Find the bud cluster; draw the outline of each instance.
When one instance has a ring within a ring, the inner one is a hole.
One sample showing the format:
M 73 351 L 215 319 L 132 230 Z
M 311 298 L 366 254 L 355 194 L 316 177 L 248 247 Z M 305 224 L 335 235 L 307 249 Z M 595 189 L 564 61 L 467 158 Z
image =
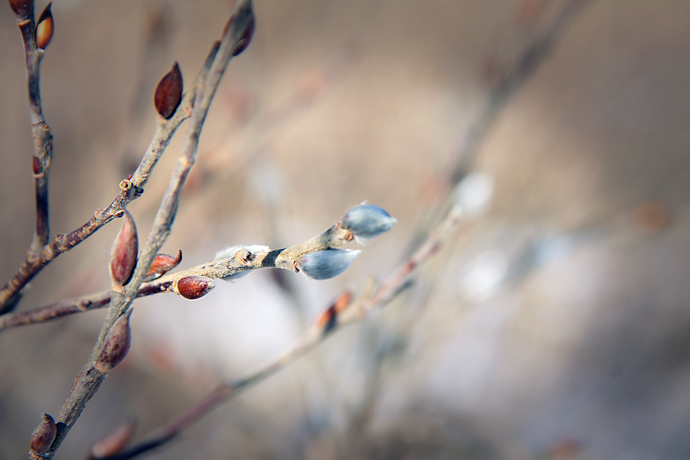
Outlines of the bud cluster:
M 353 238 L 359 242 L 365 242 L 378 236 L 392 229 L 397 223 L 396 219 L 383 209 L 375 205 L 361 204 L 349 210 L 344 216 L 340 225 L 346 232 L 343 239 L 350 242 Z M 299 259 L 297 266 L 305 275 L 313 279 L 321 280 L 332 278 L 339 275 L 347 269 L 361 252 L 357 250 L 344 250 L 331 247 L 326 249 L 306 254 Z

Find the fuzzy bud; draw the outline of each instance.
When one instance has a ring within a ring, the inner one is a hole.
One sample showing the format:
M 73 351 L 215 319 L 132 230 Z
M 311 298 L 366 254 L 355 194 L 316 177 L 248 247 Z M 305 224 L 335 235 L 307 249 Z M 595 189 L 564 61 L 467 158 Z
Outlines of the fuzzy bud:
M 390 230 L 397 224 L 397 220 L 389 215 L 385 210 L 375 205 L 362 204 L 349 210 L 342 219 L 342 228 L 349 230 L 359 241 L 366 241 L 374 238 Z
M 299 266 L 305 275 L 313 279 L 320 280 L 329 279 L 339 275 L 344 272 L 361 252 L 358 250 L 345 250 L 329 248 L 324 250 L 308 254 L 300 258 L 299 262 Z
M 100 372 L 105 375 L 107 374 L 124 360 L 129 350 L 131 342 L 131 337 L 130 318 L 132 311 L 131 309 L 116 320 L 106 337 L 104 345 L 97 359 L 94 363 L 94 367 Z
M 162 77 L 157 86 L 155 91 L 154 100 L 155 107 L 158 113 L 165 119 L 170 119 L 177 109 L 181 102 L 183 90 L 183 78 L 177 61 L 170 71 Z
M 32 16 L 33 12 L 34 4 L 33 0 L 9 0 L 9 4 L 12 10 L 20 21 L 27 19 Z
M 242 53 L 249 45 L 252 39 L 255 30 L 256 22 L 254 13 L 250 2 L 248 14 L 251 15 L 244 29 L 241 34 L 236 47 L 232 55 L 236 56 Z M 224 37 L 232 27 L 236 17 L 234 13 L 227 22 L 222 35 Z
M 156 255 L 146 275 L 146 278 L 152 278 L 161 276 L 174 268 L 181 262 L 182 258 L 182 252 L 178 250 L 178 253 L 176 257 L 164 254 L 160 254 Z
M 130 213 L 125 211 L 123 224 L 115 240 L 111 249 L 110 260 L 110 270 L 113 283 L 120 286 L 127 284 L 130 280 L 137 262 L 138 252 L 138 240 L 136 226 L 134 221 Z
M 482 173 L 474 172 L 469 174 L 459 182 L 451 193 L 451 195 L 456 205 L 460 207 L 463 212 L 469 216 L 477 216 L 486 211 L 490 205 L 494 190 L 494 181 L 488 176 Z
M 94 460 L 114 456 L 122 452 L 129 444 L 132 438 L 135 433 L 137 424 L 135 420 L 133 421 L 128 421 L 111 434 L 97 442 L 93 445 L 89 454 L 89 460 Z
M 45 50 L 52 40 L 54 31 L 54 22 L 51 10 L 52 2 L 49 2 L 40 15 L 37 22 L 36 29 L 36 41 L 38 49 Z
M 215 287 L 215 285 L 212 279 L 204 276 L 194 275 L 189 275 L 180 279 L 175 283 L 174 290 L 176 293 L 187 299 L 194 300 L 203 297 Z
M 42 416 L 42 420 L 31 436 L 30 443 L 30 454 L 32 458 L 38 458 L 47 452 L 56 437 L 57 431 L 56 425 L 54 419 L 49 415 L 44 413 Z

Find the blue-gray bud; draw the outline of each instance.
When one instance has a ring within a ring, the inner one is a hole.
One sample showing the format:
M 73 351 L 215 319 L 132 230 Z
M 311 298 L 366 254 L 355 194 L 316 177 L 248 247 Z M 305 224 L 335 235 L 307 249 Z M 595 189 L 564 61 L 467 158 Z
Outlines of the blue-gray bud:
M 329 248 L 324 250 L 308 254 L 300 258 L 299 265 L 303 273 L 307 276 L 314 279 L 319 280 L 329 279 L 339 275 L 346 270 L 361 252 L 358 250 L 345 250 Z
M 375 205 L 363 204 L 352 208 L 344 216 L 342 222 L 342 228 L 346 229 L 352 232 L 355 237 L 360 240 L 365 241 L 372 239 L 390 230 L 397 224 L 397 220 L 389 215 L 387 211 Z

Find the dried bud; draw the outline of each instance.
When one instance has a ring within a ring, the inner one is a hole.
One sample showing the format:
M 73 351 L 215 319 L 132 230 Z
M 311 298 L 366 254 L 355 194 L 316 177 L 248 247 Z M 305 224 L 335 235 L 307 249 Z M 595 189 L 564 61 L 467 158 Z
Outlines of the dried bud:
M 106 337 L 103 347 L 97 359 L 94 363 L 94 367 L 103 374 L 107 374 L 124 360 L 129 350 L 131 342 L 131 336 L 130 319 L 132 308 L 116 320 L 111 329 Z
M 159 82 L 156 88 L 154 98 L 154 103 L 157 111 L 163 118 L 168 119 L 172 117 L 180 103 L 182 98 L 183 88 L 183 78 L 178 63 L 175 63 L 172 68 Z
M 347 290 L 342 293 L 326 311 L 319 316 L 316 322 L 317 326 L 322 330 L 324 334 L 331 332 L 338 324 L 338 315 L 347 308 L 351 300 L 352 295 L 350 291 Z
M 194 300 L 202 297 L 212 290 L 215 286 L 215 285 L 212 279 L 204 276 L 194 275 L 189 275 L 178 280 L 174 287 L 174 291 L 183 297 L 192 300 Z
M 51 10 L 52 3 L 50 1 L 41 13 L 37 22 L 36 31 L 36 37 L 37 47 L 42 50 L 45 50 L 50 43 L 53 37 L 54 27 L 54 22 Z
M 42 416 L 42 420 L 31 436 L 30 443 L 30 453 L 32 458 L 41 456 L 46 452 L 47 452 L 56 437 L 57 431 L 56 425 L 54 419 L 49 415 L 44 413 Z
M 339 275 L 346 270 L 361 252 L 358 250 L 345 250 L 328 248 L 324 250 L 308 254 L 300 258 L 299 262 L 299 266 L 306 276 L 319 280 L 329 279 Z
M 32 16 L 33 12 L 34 4 L 33 0 L 9 0 L 9 4 L 12 10 L 15 14 L 19 20 L 23 20 L 27 19 Z
M 97 442 L 93 445 L 89 454 L 89 460 L 94 460 L 114 456 L 122 452 L 129 444 L 136 430 L 137 425 L 136 420 L 126 422 L 114 432 L 103 439 Z
M 372 239 L 390 230 L 397 224 L 397 220 L 389 215 L 385 210 L 375 205 L 362 204 L 349 210 L 342 219 L 342 228 L 350 230 L 359 241 L 366 241 Z
M 158 277 L 166 273 L 174 268 L 181 262 L 182 258 L 182 254 L 179 249 L 176 258 L 169 255 L 161 254 L 156 255 L 146 275 L 146 278 L 153 277 Z
M 137 262 L 138 250 L 138 240 L 135 222 L 129 212 L 125 211 L 123 225 L 115 240 L 111 249 L 110 260 L 110 270 L 113 283 L 121 286 L 127 284 L 130 280 Z
M 244 29 L 241 33 L 235 49 L 232 55 L 236 56 L 242 53 L 249 45 L 252 39 L 255 30 L 256 22 L 254 13 L 250 3 L 248 7 L 250 11 L 243 13 L 251 15 Z M 233 13 L 226 24 L 222 36 L 224 37 L 233 26 L 233 22 L 235 22 L 236 13 Z

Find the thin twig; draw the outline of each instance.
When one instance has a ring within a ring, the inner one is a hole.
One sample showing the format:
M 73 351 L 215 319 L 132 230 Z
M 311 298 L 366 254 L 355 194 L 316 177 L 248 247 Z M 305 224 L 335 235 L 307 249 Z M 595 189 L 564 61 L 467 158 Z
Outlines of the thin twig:
M 40 91 L 40 64 L 45 51 L 37 48 L 34 16 L 32 11 L 31 17 L 18 23 L 20 29 L 24 46 L 30 115 L 34 145 L 34 152 L 32 164 L 35 185 L 36 223 L 34 235 L 29 252 L 36 253 L 47 244 L 50 234 L 48 199 L 48 182 L 52 153 L 52 137 L 50 129 L 43 116 Z
M 372 280 L 365 286 L 360 297 L 347 306 L 339 305 L 339 300 L 345 297 L 349 300 L 349 293 L 343 293 L 333 305 L 329 306 L 315 322 L 296 346 L 278 358 L 255 372 L 237 380 L 221 383 L 199 403 L 189 410 L 158 429 L 149 439 L 117 455 L 101 458 L 97 460 L 127 460 L 138 456 L 166 444 L 211 411 L 244 390 L 257 384 L 284 368 L 314 348 L 340 327 L 366 318 L 373 310 L 381 308 L 390 302 L 406 285 L 419 268 L 438 252 L 458 227 L 461 221 L 461 211 L 454 206 L 439 226 L 428 234 L 427 238 L 420 248 L 382 283 L 376 289 Z
M 445 214 L 452 205 L 452 190 L 473 168 L 478 154 L 487 134 L 494 125 L 499 115 L 513 97 L 530 77 L 535 73 L 551 54 L 574 19 L 592 0 L 569 0 L 563 7 L 545 32 L 532 41 L 492 89 L 479 116 L 470 127 L 465 135 L 459 148 L 455 155 L 453 164 L 448 167 L 450 171 L 447 177 L 447 195 L 444 203 L 435 209 L 431 209 L 420 221 L 416 236 L 411 239 L 410 251 L 414 250 L 419 244 L 428 230 L 434 226 Z
M 53 304 L 31 310 L 25 312 L 8 314 L 0 317 L 0 330 L 21 326 L 45 323 L 69 316 L 75 314 L 103 308 L 109 305 L 111 298 L 111 290 L 98 293 L 73 299 L 62 300 Z M 142 285 L 137 293 L 137 297 L 143 297 L 167 291 L 172 282 L 168 281 L 167 285 L 157 280 L 154 282 L 146 283 Z
M 66 436 L 81 414 L 87 401 L 95 394 L 106 375 L 95 366 L 96 359 L 104 349 L 105 339 L 117 318 L 127 313 L 142 283 L 155 256 L 169 234 L 175 217 L 180 194 L 187 176 L 194 163 L 201 131 L 212 100 L 224 71 L 246 28 L 253 18 L 252 1 L 246 0 L 239 5 L 234 14 L 234 19 L 229 30 L 224 36 L 206 79 L 198 84 L 189 125 L 177 164 L 171 176 L 147 241 L 139 255 L 136 268 L 131 280 L 125 287 L 123 292 L 113 289 L 108 315 L 90 358 L 79 375 L 57 418 L 57 436 L 45 456 L 48 460 L 52 458 Z
M 167 292 L 174 292 L 176 282 L 185 277 L 194 275 L 203 276 L 211 279 L 228 278 L 248 271 L 267 268 L 279 268 L 295 272 L 299 271 L 297 262 L 305 255 L 331 248 L 336 248 L 350 242 L 353 238 L 351 232 L 342 228 L 338 222 L 324 232 L 308 240 L 287 248 L 272 250 L 251 251 L 244 247 L 239 247 L 236 252 L 228 257 L 207 262 L 182 271 L 166 274 L 152 281 L 142 283 L 136 293 L 136 298 Z M 62 300 L 53 304 L 20 313 L 8 314 L 0 317 L 0 330 L 19 326 L 43 323 L 75 314 L 102 308 L 111 303 L 111 290 L 72 299 Z
M 36 217 L 35 228 L 33 238 L 27 254 L 27 260 L 36 258 L 37 254 L 48 242 L 50 234 L 48 195 L 48 181 L 52 156 L 52 135 L 43 115 L 40 92 L 40 65 L 44 51 L 37 48 L 33 2 L 28 17 L 18 22 L 24 48 L 32 137 L 34 142 L 34 150 L 32 158 L 32 168 L 34 180 Z M 3 296 L 0 291 L 0 315 L 15 308 L 21 296 L 18 290 Z
M 97 210 L 92 218 L 80 227 L 68 233 L 56 235 L 51 242 L 36 251 L 30 251 L 26 259 L 19 269 L 0 291 L 0 314 L 8 310 L 15 304 L 15 300 L 22 290 L 44 267 L 61 254 L 68 251 L 83 241 L 115 218 L 122 216 L 127 205 L 141 195 L 152 170 L 169 144 L 178 127 L 190 116 L 197 88 L 206 78 L 218 50 L 218 44 L 214 44 L 199 72 L 192 87 L 184 95 L 182 101 L 175 114 L 170 120 L 165 120 L 159 117 L 156 132 L 139 166 L 130 179 L 125 180 L 120 183 L 121 192 L 106 208 Z
M 569 0 L 561 10 L 546 32 L 531 42 L 492 90 L 480 116 L 470 129 L 456 157 L 457 162 L 453 169 L 449 179 L 451 188 L 463 178 L 469 169 L 469 165 L 473 163 L 478 150 L 481 143 L 500 112 L 528 79 L 533 75 L 555 48 L 571 21 L 592 0 Z

